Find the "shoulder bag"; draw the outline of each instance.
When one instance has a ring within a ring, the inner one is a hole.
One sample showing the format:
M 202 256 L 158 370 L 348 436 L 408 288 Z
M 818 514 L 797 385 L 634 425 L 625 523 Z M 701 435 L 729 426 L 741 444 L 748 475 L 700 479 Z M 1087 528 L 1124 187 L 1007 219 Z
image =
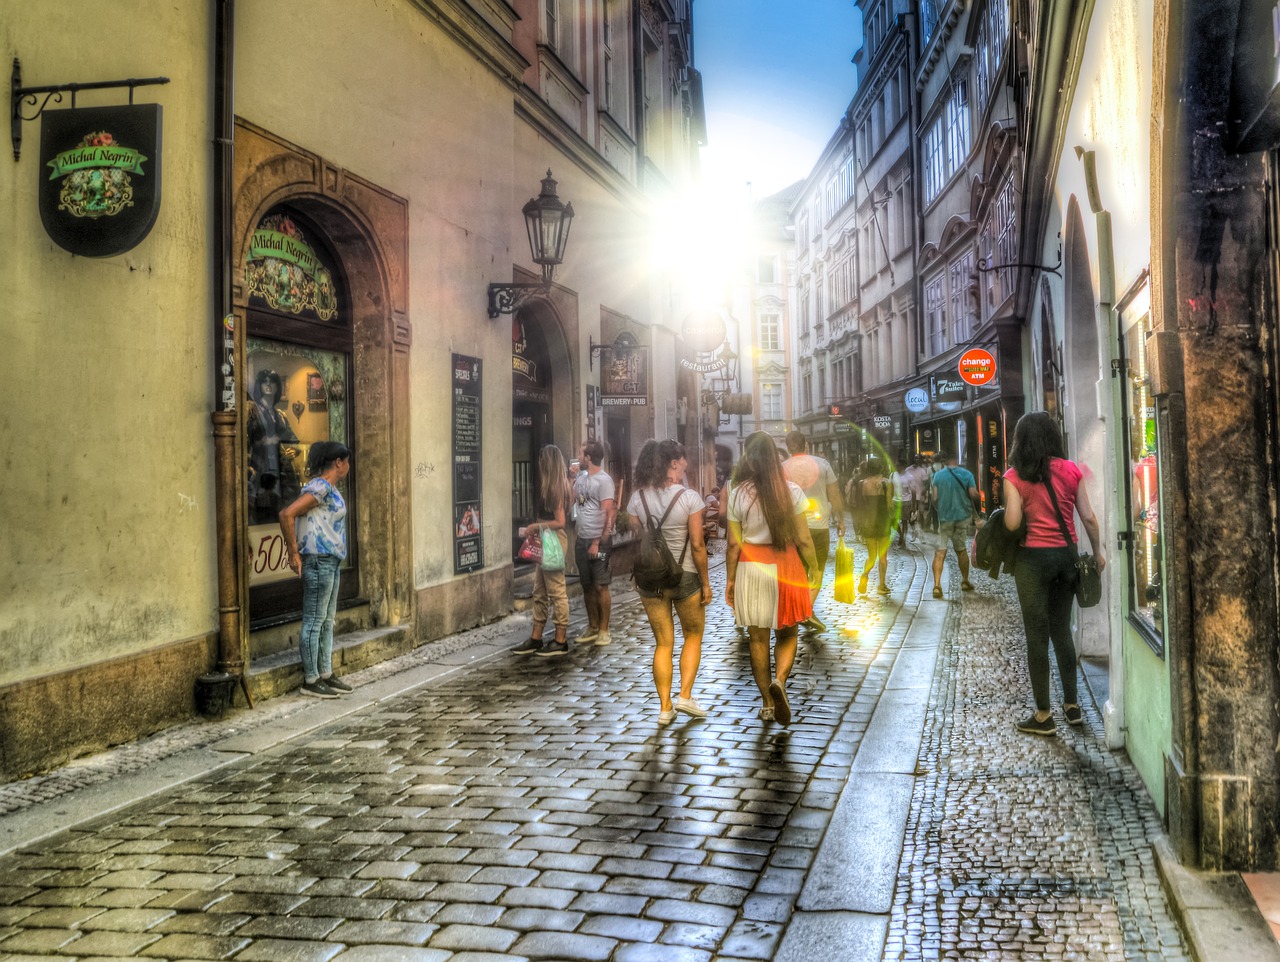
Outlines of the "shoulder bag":
M 1096 606 L 1100 601 L 1102 589 L 1100 571 L 1096 560 L 1092 554 L 1077 554 L 1075 565 L 1077 576 L 1074 592 L 1078 603 L 1083 608 Z M 1059 504 L 1050 477 L 1043 481 L 1054 507 L 1056 516 L 1067 547 L 1074 549 L 1073 543 Z

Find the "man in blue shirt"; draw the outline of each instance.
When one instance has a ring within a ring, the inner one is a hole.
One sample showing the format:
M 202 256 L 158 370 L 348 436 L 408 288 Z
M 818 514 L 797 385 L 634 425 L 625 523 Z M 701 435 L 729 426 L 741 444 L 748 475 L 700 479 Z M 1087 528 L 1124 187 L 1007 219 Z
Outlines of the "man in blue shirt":
M 948 454 L 944 467 L 933 474 L 930 487 L 930 494 L 937 509 L 938 525 L 933 563 L 934 586 L 932 594 L 935 599 L 943 596 L 941 581 L 947 546 L 951 545 L 956 555 L 962 577 L 962 591 L 972 591 L 973 587 L 969 580 L 969 558 L 967 542 L 978 514 L 979 495 L 974 476 L 969 470 L 958 466 L 957 456 Z

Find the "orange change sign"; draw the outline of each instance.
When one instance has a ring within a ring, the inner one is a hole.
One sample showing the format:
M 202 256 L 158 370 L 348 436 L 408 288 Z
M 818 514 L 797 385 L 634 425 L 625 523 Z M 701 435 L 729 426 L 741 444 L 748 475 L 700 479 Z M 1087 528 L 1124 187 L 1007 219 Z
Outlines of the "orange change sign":
M 969 384 L 981 386 L 989 383 L 994 380 L 996 369 L 996 362 L 994 356 L 989 352 L 983 349 L 970 349 L 963 354 L 958 364 L 958 373 L 962 380 Z

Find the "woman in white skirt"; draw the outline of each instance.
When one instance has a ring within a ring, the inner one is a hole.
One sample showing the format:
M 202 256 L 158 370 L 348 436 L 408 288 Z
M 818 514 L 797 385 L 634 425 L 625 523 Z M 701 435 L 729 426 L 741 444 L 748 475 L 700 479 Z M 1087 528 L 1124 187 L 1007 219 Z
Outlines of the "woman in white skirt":
M 786 480 L 781 469 L 781 454 L 769 434 L 757 432 L 749 437 L 735 472 L 727 507 L 729 541 L 726 557 L 726 601 L 734 610 L 736 624 L 748 628 L 751 669 L 763 702 L 759 713 L 761 720 L 789 724 L 792 714 L 784 686 L 794 663 L 799 623 L 812 616 L 811 583 L 818 573 L 816 557 L 806 518 L 807 499 L 802 489 Z M 774 666 L 771 672 L 769 638 L 771 629 L 776 635 Z

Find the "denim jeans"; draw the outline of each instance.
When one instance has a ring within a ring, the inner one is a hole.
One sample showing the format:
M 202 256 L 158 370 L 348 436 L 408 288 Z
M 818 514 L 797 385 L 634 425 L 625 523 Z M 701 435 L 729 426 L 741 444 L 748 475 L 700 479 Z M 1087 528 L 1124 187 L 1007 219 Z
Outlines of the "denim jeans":
M 1076 575 L 1074 549 L 1065 547 L 1025 548 L 1019 549 L 1014 569 L 1016 587 L 1022 613 L 1026 638 L 1028 667 L 1037 710 L 1050 710 L 1050 671 L 1048 647 L 1052 643 L 1062 685 L 1064 704 L 1077 704 L 1077 657 L 1070 625 Z
M 306 682 L 314 682 L 317 678 L 330 675 L 332 671 L 333 632 L 339 592 L 341 559 L 333 555 L 302 555 L 303 615 L 300 637 L 300 653 Z

